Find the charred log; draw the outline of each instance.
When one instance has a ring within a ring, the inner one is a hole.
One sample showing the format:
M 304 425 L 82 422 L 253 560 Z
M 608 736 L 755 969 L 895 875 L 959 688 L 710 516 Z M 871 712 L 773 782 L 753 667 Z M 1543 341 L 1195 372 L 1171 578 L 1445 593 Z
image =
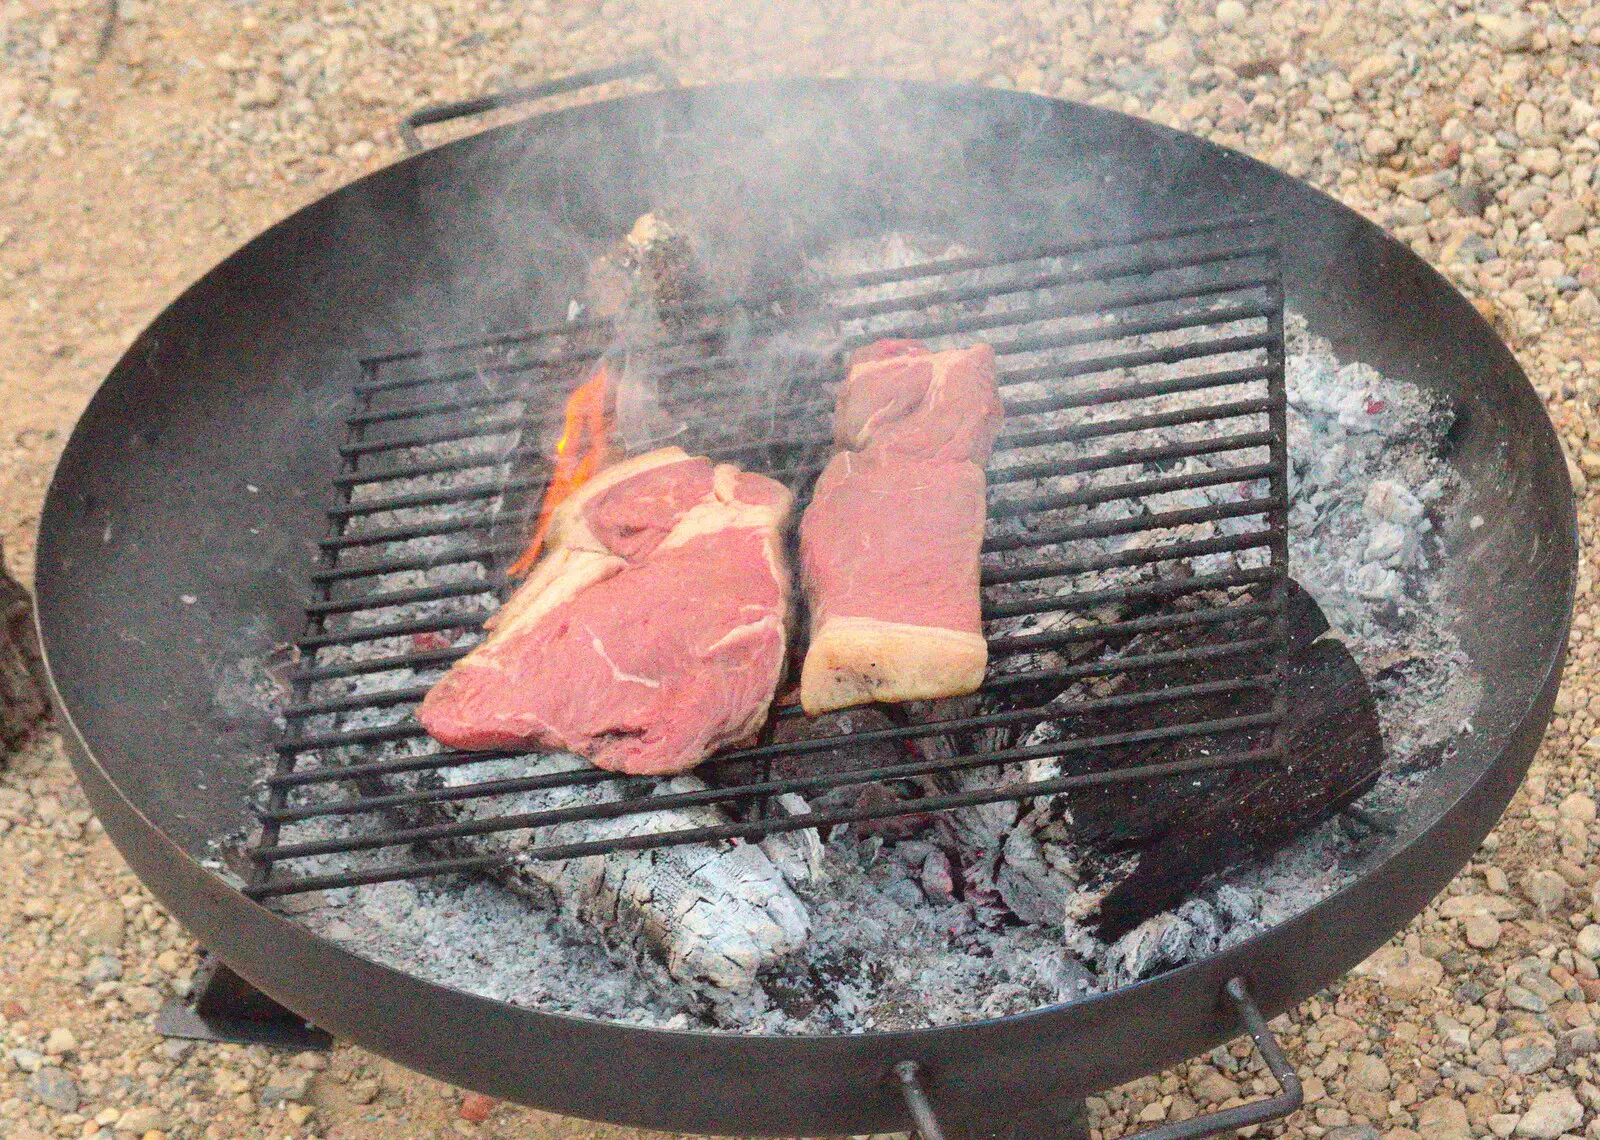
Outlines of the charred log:
M 2 548 L 0 550 L 0 765 L 8 752 L 20 746 L 48 717 L 49 711 L 43 662 L 34 630 L 31 599 L 23 587 L 6 573 Z
M 1231 794 L 1251 775 L 1227 769 L 1197 773 L 1183 779 L 1109 786 L 1072 796 L 1071 807 L 1077 841 L 1093 851 L 1112 854 L 1143 850 L 1163 836 L 1177 821 L 1219 797 Z M 1163 724 L 1199 722 L 1264 711 L 1268 707 L 1265 693 L 1248 697 L 1234 695 L 1129 710 L 1085 724 L 1068 724 L 1074 734 L 1107 733 L 1157 727 Z M 1330 628 L 1318 604 L 1292 579 L 1288 584 L 1284 627 L 1290 654 L 1300 653 Z M 1124 767 L 1203 759 L 1211 743 L 1202 738 L 1130 749 L 1099 763 L 1106 767 Z M 1203 666 L 1171 669 L 1144 687 L 1179 687 L 1215 679 L 1217 674 Z M 1242 633 L 1224 626 L 1189 641 L 1188 645 L 1221 644 L 1237 636 L 1255 636 L 1268 632 L 1265 622 Z M 1266 732 L 1236 735 L 1228 741 L 1232 750 L 1264 748 L 1271 739 Z
M 1243 778 L 1225 792 L 1198 803 L 1192 798 L 1178 805 L 1165 833 L 1139 856 L 1137 868 L 1103 897 L 1097 920 L 1097 935 L 1109 943 L 1180 901 L 1212 875 L 1276 850 L 1366 793 L 1380 775 L 1383 754 L 1377 714 L 1370 690 L 1350 651 L 1336 639 L 1322 639 L 1295 653 L 1290 662 L 1288 719 L 1283 728 L 1284 762 Z

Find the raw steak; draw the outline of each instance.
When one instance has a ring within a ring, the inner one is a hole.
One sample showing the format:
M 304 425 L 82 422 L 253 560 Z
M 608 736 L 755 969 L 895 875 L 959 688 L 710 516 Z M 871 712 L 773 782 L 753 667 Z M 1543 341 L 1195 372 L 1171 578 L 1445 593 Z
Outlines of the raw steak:
M 801 676 L 801 703 L 809 715 L 873 701 L 930 699 L 971 693 L 981 685 L 987 662 L 979 600 L 979 554 L 984 533 L 986 481 L 983 470 L 1004 415 L 996 390 L 994 353 L 987 345 L 935 353 L 914 341 L 881 341 L 857 353 L 836 400 L 835 437 L 840 449 L 822 473 L 801 526 L 801 561 L 811 616 L 811 639 Z
M 667 447 L 610 467 L 585 484 L 556 510 L 549 533 L 550 550 L 527 581 L 488 623 L 492 634 L 428 693 L 417 715 L 430 734 L 448 746 L 469 749 L 551 746 L 577 752 L 603 768 L 638 774 L 677 773 L 693 767 L 718 748 L 749 735 L 763 723 L 782 672 L 790 598 L 780 536 L 793 500 L 787 489 L 772 480 Z

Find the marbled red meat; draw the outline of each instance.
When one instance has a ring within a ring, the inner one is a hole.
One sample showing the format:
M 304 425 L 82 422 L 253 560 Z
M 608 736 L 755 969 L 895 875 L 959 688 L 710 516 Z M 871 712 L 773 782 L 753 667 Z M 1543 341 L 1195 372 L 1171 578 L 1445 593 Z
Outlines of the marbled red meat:
M 718 748 L 749 735 L 763 724 L 783 669 L 790 595 L 780 536 L 792 502 L 788 489 L 769 479 L 667 448 L 610 467 L 585 485 L 556 511 L 547 556 L 491 622 L 491 634 L 427 695 L 417 715 L 430 734 L 448 746 L 469 749 L 551 746 L 584 755 L 603 768 L 641 774 L 675 773 L 693 767 Z
M 988 657 L 979 614 L 979 556 L 984 532 L 986 482 L 983 470 L 1004 415 L 997 393 L 994 352 L 987 345 L 935 353 L 914 341 L 881 341 L 858 352 L 836 400 L 835 435 L 839 449 L 822 474 L 801 525 L 801 567 L 811 614 L 811 639 L 801 676 L 802 706 L 811 714 L 873 701 L 929 699 L 970 693 L 981 685 Z

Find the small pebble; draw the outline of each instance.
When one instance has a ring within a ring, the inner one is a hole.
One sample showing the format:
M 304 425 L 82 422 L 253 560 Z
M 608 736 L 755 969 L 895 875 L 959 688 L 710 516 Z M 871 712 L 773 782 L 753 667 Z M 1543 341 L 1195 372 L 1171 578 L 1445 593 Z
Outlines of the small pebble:
M 1467 943 L 1475 949 L 1491 949 L 1498 944 L 1501 936 L 1501 925 L 1493 916 L 1484 915 L 1470 916 L 1462 921 Z
M 1538 870 L 1529 874 L 1524 882 L 1524 892 L 1527 898 L 1544 913 L 1548 913 L 1564 901 L 1568 888 L 1566 881 L 1557 872 L 1546 870 Z
M 44 1055 L 34 1050 L 20 1047 L 11 1050 L 10 1055 L 12 1061 L 21 1071 L 29 1073 L 37 1073 L 44 1065 Z
M 458 1112 L 460 1119 L 474 1123 L 481 1123 L 488 1120 L 499 1102 L 494 1098 L 475 1092 L 467 1092 L 463 1096 Z
M 1249 15 L 1249 11 L 1240 0 L 1220 0 L 1214 11 L 1215 18 L 1222 27 L 1230 29 L 1236 28 L 1243 24 Z
M 39 1069 L 29 1077 L 28 1087 L 40 1104 L 61 1112 L 71 1113 L 77 1111 L 81 1095 L 76 1081 L 64 1071 L 55 1067 L 46 1066 Z
M 1527 1075 L 1542 1071 L 1552 1063 L 1556 1056 L 1555 1040 L 1543 1031 L 1507 1037 L 1501 1044 L 1501 1050 L 1506 1066 L 1516 1073 Z
M 948 857 L 942 850 L 933 850 L 921 865 L 920 884 L 927 897 L 937 902 L 947 902 L 954 898 L 952 868 Z
M 1538 1093 L 1515 1127 L 1515 1134 L 1535 1140 L 1552 1140 L 1578 1128 L 1583 1118 L 1583 1108 L 1571 1090 L 1566 1088 L 1558 1088 Z
M 98 956 L 91 959 L 84 970 L 82 980 L 85 985 L 92 987 L 102 982 L 114 980 L 122 975 L 122 965 L 118 959 L 106 956 Z
M 1398 149 L 1398 141 L 1392 132 L 1383 128 L 1373 128 L 1364 136 L 1363 146 L 1367 154 L 1374 157 L 1386 157 L 1395 153 Z
M 1596 803 L 1592 798 L 1582 793 L 1575 792 L 1564 798 L 1558 809 L 1560 817 L 1585 823 L 1592 823 L 1596 818 Z
M 145 1105 L 130 1108 L 121 1113 L 114 1128 L 119 1132 L 132 1133 L 139 1136 L 165 1128 L 165 1117 L 161 1110 L 153 1106 Z

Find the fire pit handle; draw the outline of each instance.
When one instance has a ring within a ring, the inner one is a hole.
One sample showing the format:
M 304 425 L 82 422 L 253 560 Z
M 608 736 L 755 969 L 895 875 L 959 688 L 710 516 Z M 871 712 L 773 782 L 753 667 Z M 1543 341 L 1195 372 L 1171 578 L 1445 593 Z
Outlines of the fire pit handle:
M 1223 989 L 1235 1006 L 1247 1030 L 1280 1087 L 1280 1093 L 1268 1099 L 1221 1110 L 1131 1134 L 1126 1140 L 1192 1140 L 1277 1119 L 1298 1110 L 1304 1103 L 1302 1083 L 1250 995 L 1243 979 L 1235 976 Z M 921 1140 L 946 1140 L 921 1079 L 922 1067 L 914 1060 L 897 1063 L 892 1070 Z
M 421 108 L 404 117 L 398 125 L 398 131 L 408 152 L 416 153 L 425 148 L 417 134 L 417 128 L 517 105 L 625 78 L 654 76 L 665 88 L 680 86 L 675 74 L 655 57 L 645 54 L 613 65 L 576 73 L 535 85 L 513 89 L 463 101 L 437 104 Z

